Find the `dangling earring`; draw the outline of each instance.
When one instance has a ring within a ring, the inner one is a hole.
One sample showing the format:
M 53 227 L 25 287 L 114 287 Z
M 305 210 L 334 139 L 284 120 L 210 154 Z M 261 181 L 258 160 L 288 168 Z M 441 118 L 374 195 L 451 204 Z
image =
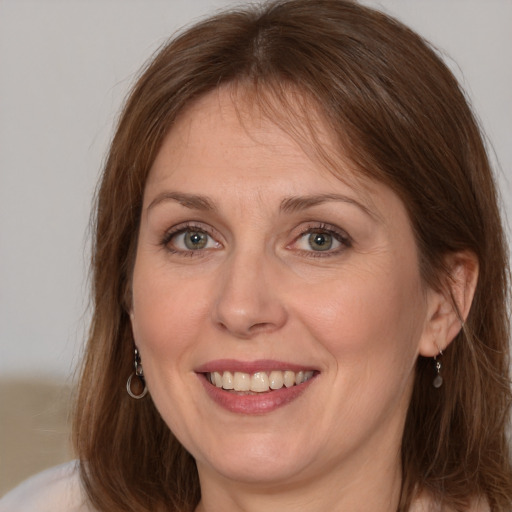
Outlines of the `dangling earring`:
M 137 399 L 141 399 L 147 394 L 148 390 L 145 381 L 143 373 L 143 369 L 141 364 L 141 360 L 137 348 L 135 348 L 135 357 L 134 366 L 135 370 L 129 377 L 127 381 L 126 388 L 128 393 L 132 398 Z M 142 391 L 138 394 L 134 394 L 131 389 L 132 378 L 135 376 L 138 377 L 139 382 L 141 383 L 143 387 Z
M 436 375 L 433 380 L 433 385 L 436 389 L 441 387 L 443 383 L 443 379 L 441 375 L 440 376 L 440 372 L 442 368 L 441 362 L 437 360 L 438 356 L 434 356 L 434 365 L 436 373 Z M 442 356 L 443 354 L 441 350 L 439 350 L 439 356 Z

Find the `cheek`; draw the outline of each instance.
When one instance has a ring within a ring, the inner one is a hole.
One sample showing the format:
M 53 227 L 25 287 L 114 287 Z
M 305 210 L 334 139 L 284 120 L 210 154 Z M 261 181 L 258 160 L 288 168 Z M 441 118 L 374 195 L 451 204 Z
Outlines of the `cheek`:
M 334 358 L 339 366 L 353 365 L 357 363 L 373 367 L 384 361 L 402 360 L 402 357 L 409 361 L 415 359 L 418 345 L 423 326 L 425 307 L 421 289 L 421 281 L 414 267 L 408 272 L 407 267 L 396 265 L 396 270 L 392 269 L 385 273 L 361 272 L 349 272 L 339 279 L 332 281 L 313 293 L 305 294 L 296 306 L 302 308 L 301 315 L 315 339 L 319 340 Z
M 207 307 L 197 292 L 197 286 L 192 286 L 188 283 L 179 281 L 175 274 L 170 275 L 165 269 L 153 269 L 141 261 L 135 266 L 133 281 L 133 292 L 132 327 L 135 341 L 139 346 L 142 355 L 146 352 L 146 358 L 151 354 L 159 358 L 175 358 L 187 345 L 192 333 L 199 324 L 199 317 L 203 315 Z
M 153 401 L 164 420 L 172 431 L 182 439 L 187 439 L 188 434 L 175 410 L 186 411 L 189 406 L 189 397 L 181 391 L 190 385 L 190 379 L 195 380 L 193 372 L 183 372 L 182 369 L 191 367 L 188 359 L 198 325 L 197 316 L 197 309 L 203 307 L 194 296 L 194 287 L 186 286 L 173 276 L 166 275 L 165 269 L 156 269 L 141 258 L 135 266 L 133 280 L 133 307 L 131 316 L 133 335 L 140 352 L 144 374 Z

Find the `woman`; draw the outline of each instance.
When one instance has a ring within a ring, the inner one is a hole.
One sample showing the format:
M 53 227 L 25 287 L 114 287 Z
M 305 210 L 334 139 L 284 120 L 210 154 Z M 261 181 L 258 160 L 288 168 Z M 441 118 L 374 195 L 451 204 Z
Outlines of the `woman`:
M 393 19 L 356 4 L 337 0 L 292 0 L 221 14 L 194 26 L 169 43 L 145 69 L 128 100 L 109 154 L 97 199 L 96 232 L 93 261 L 95 309 L 76 408 L 75 443 L 80 462 L 77 470 L 65 468 L 38 481 L 70 509 L 72 502 L 86 510 L 138 510 L 214 511 L 218 510 L 505 511 L 512 507 L 512 476 L 505 432 L 509 414 L 507 294 L 507 258 L 492 175 L 477 125 L 453 76 L 423 40 Z M 81 501 L 77 472 L 84 490 Z

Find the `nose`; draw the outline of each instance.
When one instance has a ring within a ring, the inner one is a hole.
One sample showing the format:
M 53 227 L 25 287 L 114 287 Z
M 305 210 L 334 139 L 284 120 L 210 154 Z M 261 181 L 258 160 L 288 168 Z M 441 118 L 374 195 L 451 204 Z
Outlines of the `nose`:
M 270 257 L 266 258 L 255 254 L 233 254 L 226 260 L 219 278 L 217 295 L 213 310 L 213 321 L 220 328 L 241 339 L 249 339 L 259 334 L 273 332 L 281 328 L 287 322 L 287 312 L 279 292 L 280 280 L 279 263 L 270 261 Z

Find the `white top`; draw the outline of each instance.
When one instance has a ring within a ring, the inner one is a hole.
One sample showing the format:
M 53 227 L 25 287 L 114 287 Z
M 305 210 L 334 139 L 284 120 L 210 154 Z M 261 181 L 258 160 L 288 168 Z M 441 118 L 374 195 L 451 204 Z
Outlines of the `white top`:
M 78 468 L 78 461 L 71 461 L 46 470 L 34 476 L 23 482 L 0 499 L 0 512 L 95 512 L 94 508 L 86 503 L 86 499 L 81 487 Z

